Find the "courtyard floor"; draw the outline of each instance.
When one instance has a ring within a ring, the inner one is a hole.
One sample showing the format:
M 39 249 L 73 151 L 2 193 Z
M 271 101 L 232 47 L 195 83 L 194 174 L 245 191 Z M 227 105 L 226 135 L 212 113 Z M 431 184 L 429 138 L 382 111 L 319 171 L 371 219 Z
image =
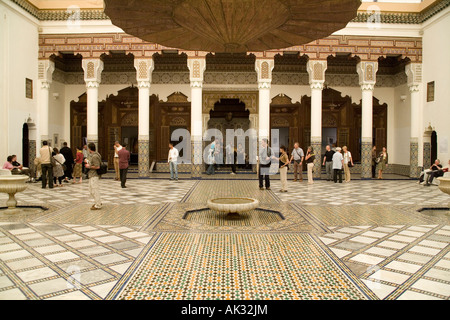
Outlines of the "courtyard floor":
M 113 179 L 102 179 L 100 183 L 104 208 L 100 211 L 91 211 L 92 202 L 86 181 L 81 185 L 69 185 L 51 190 L 40 189 L 40 184 L 30 184 L 26 191 L 17 195 L 19 205 L 48 207 L 47 211 L 8 216 L 0 211 L 0 300 L 9 299 L 168 299 L 172 300 L 215 299 L 267 299 L 271 300 L 326 299 L 375 300 L 382 299 L 448 299 L 450 295 L 450 218 L 448 210 L 418 211 L 423 208 L 446 208 L 450 199 L 435 186 L 426 188 L 410 180 L 392 179 L 380 181 L 354 181 L 342 184 L 320 181 L 311 184 L 289 181 L 289 193 L 279 193 L 280 181 L 273 178 L 271 191 L 260 191 L 253 175 L 232 177 L 220 174 L 213 180 L 195 180 L 183 179 L 178 182 L 169 182 L 166 175 L 158 175 L 158 179 L 130 179 L 125 190 Z M 205 204 L 208 199 L 226 196 L 252 197 L 260 200 L 260 207 L 237 220 L 230 220 L 226 216 L 207 210 Z M 0 205 L 4 205 L 8 197 L 0 193 Z

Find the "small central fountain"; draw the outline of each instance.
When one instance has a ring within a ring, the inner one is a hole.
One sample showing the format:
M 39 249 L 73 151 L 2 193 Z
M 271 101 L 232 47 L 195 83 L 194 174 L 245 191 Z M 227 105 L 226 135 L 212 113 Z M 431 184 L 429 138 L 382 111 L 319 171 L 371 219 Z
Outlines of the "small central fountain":
M 233 217 L 237 218 L 243 213 L 254 210 L 258 207 L 260 203 L 258 200 L 250 198 L 218 198 L 216 199 L 208 200 L 207 203 L 208 208 L 215 211 L 227 214 L 228 218 L 233 218 Z
M 439 188 L 442 192 L 447 194 L 450 195 L 450 178 L 446 177 L 442 177 L 438 178 L 439 182 L 440 182 L 439 187 Z M 449 202 L 449 206 L 450 208 L 450 204 Z

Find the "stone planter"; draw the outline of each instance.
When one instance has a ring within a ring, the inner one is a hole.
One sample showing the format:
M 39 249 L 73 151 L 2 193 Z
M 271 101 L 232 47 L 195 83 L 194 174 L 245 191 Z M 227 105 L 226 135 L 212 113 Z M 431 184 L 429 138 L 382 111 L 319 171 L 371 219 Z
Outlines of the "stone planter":
M 0 193 L 5 193 L 9 195 L 9 199 L 7 200 L 6 204 L 8 208 L 5 212 L 7 214 L 13 214 L 18 213 L 17 202 L 15 198 L 15 193 L 22 192 L 28 188 L 26 182 L 30 179 L 26 176 L 17 175 L 19 176 L 0 176 Z
M 219 198 L 217 199 L 208 200 L 207 205 L 209 209 L 231 215 L 239 215 L 240 213 L 244 213 L 256 209 L 259 205 L 259 201 L 255 199 L 247 198 Z

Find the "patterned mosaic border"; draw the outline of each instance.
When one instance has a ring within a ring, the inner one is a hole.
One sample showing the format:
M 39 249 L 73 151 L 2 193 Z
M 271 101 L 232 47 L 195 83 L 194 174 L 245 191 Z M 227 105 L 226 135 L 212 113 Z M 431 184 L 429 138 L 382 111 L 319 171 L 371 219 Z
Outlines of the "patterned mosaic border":
M 377 298 L 343 265 L 337 265 L 331 254 L 324 252 L 322 246 L 308 235 L 292 234 L 253 235 L 249 234 L 181 234 L 165 233 L 158 236 L 158 241 L 151 246 L 145 259 L 131 267 L 128 272 L 107 298 L 122 300 L 167 299 L 173 300 L 214 299 L 257 300 L 272 299 L 295 300 L 308 299 L 350 299 L 363 300 Z M 312 266 L 302 263 L 312 258 L 317 262 Z M 307 270 L 312 267 L 315 269 L 313 277 Z M 230 251 L 223 250 L 231 244 Z M 219 257 L 216 252 L 222 253 Z

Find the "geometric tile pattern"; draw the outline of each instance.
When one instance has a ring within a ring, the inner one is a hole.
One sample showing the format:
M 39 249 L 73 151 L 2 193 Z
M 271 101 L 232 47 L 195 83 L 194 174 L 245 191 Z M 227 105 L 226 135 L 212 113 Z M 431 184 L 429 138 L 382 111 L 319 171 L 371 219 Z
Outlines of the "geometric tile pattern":
M 344 299 L 352 299 L 359 300 L 368 298 L 356 283 L 355 279 L 350 279 L 321 249 L 308 235 L 295 235 L 207 234 L 169 234 L 163 234 L 147 255 L 141 265 L 133 274 L 122 290 L 115 295 L 114 299 L 137 300 L 153 299 L 176 300 L 211 300 L 216 299 L 257 300 Z M 302 263 L 313 259 L 314 265 Z
M 448 299 L 450 295 L 450 227 L 439 225 L 422 225 L 418 226 L 402 225 L 387 225 L 382 227 L 357 226 L 333 228 L 334 233 L 325 235 L 320 238 L 354 273 L 381 299 Z
M 91 226 L 63 225 L 39 223 L 0 223 L 0 268 L 2 273 L 0 277 L 0 299 L 98 299 L 103 299 L 122 276 L 152 237 L 154 235 L 137 232 L 134 228 L 111 226 Z
M 136 204 L 159 205 L 163 203 L 174 202 L 180 201 L 196 182 L 192 181 L 185 181 L 173 182 L 166 180 L 161 180 L 156 182 L 149 180 L 128 180 L 127 185 L 127 189 L 122 189 L 119 182 L 106 179 L 100 179 L 100 192 L 103 205 L 132 205 Z M 67 207 L 75 203 L 94 204 L 88 189 L 87 180 L 81 185 L 64 184 L 64 188 L 56 188 L 52 190 L 40 188 L 40 183 L 34 184 L 28 184 L 28 188 L 23 192 L 15 195 L 19 205 L 25 205 L 29 204 L 38 205 L 50 205 L 60 207 Z M 0 194 L 0 204 L 3 204 L 8 198 L 6 194 Z
M 424 207 L 434 207 L 447 206 L 449 201 L 448 196 L 440 191 L 437 187 L 433 186 L 429 188 L 417 185 L 414 181 L 407 181 L 375 180 L 373 181 L 351 181 L 350 183 L 336 184 L 334 182 L 318 181 L 314 184 L 310 185 L 303 183 L 288 181 L 288 193 L 280 193 L 281 185 L 279 181 L 273 181 L 272 185 L 272 189 L 278 198 L 285 202 L 290 202 L 305 206 L 328 206 L 332 207 L 346 205 L 379 206 L 383 206 L 412 205 Z
M 361 147 L 361 178 L 366 179 L 370 179 L 372 178 L 372 174 L 371 170 L 372 166 L 372 150 L 373 144 L 371 140 L 373 139 L 369 138 L 369 142 L 363 140 Z
M 143 178 L 145 177 L 149 177 L 150 173 L 149 168 L 150 170 L 150 165 L 149 161 L 150 157 L 149 145 L 150 141 L 148 140 L 139 139 L 139 143 L 138 141 L 139 147 L 139 159 L 141 159 L 141 161 L 139 161 L 139 169 L 138 167 L 139 173 L 139 177 Z

